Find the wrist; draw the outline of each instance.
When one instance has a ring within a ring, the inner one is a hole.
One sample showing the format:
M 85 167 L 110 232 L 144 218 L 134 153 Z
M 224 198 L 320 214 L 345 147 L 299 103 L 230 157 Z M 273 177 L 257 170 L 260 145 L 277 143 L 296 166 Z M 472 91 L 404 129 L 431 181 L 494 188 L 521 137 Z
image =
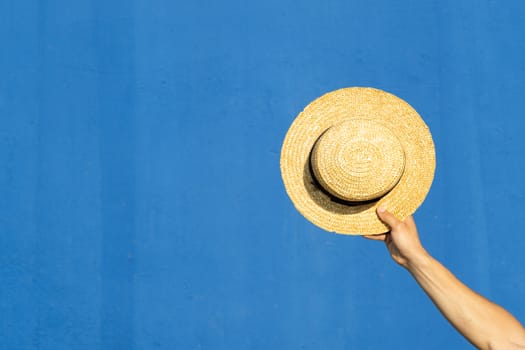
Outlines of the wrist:
M 421 248 L 421 250 L 409 258 L 409 260 L 408 258 L 404 267 L 411 272 L 413 272 L 416 270 L 421 269 L 429 265 L 430 265 L 432 258 L 430 254 L 423 248 Z

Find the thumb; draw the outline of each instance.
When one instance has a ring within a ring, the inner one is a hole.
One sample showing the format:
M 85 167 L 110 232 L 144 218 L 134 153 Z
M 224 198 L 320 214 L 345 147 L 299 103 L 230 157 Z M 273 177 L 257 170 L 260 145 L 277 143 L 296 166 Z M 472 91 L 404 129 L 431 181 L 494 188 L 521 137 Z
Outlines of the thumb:
M 396 227 L 397 225 L 401 223 L 401 221 L 397 219 L 394 215 L 387 211 L 385 207 L 381 206 L 380 205 L 377 209 L 377 213 L 380 219 L 392 228 Z

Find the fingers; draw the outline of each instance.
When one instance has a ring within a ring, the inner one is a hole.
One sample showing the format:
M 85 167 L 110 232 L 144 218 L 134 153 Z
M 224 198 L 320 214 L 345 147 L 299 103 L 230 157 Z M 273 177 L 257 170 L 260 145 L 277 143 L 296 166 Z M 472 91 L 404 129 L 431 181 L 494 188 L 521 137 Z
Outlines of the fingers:
M 401 221 L 397 219 L 394 215 L 387 211 L 384 207 L 381 206 L 377 208 L 377 214 L 382 221 L 392 228 L 396 227 L 397 226 L 402 223 Z
M 404 221 L 409 227 L 414 228 L 416 227 L 416 225 L 412 215 L 409 215 Z
M 386 234 L 381 234 L 377 235 L 363 235 L 364 238 L 371 240 L 381 241 L 385 241 L 386 239 Z

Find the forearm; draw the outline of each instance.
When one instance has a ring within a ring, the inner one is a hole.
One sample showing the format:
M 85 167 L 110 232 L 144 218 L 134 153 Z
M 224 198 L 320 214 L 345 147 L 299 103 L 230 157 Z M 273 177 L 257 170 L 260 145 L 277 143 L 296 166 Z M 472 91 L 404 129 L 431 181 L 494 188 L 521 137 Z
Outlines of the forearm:
M 525 331 L 518 321 L 504 309 L 481 296 L 470 289 L 461 282 L 448 270 L 436 260 L 426 253 L 406 266 L 408 270 L 442 313 L 460 333 L 468 339 L 472 344 L 481 349 L 525 349 Z

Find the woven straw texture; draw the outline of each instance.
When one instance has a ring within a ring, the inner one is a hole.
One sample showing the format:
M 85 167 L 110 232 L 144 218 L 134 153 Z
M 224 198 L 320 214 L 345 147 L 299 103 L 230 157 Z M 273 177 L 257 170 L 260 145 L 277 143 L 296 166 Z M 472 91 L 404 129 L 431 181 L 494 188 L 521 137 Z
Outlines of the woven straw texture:
M 434 146 L 429 129 L 415 110 L 403 100 L 391 94 L 378 89 L 355 87 L 337 90 L 326 94 L 310 103 L 295 119 L 287 132 L 281 151 L 281 172 L 286 191 L 298 211 L 311 222 L 328 231 L 344 234 L 367 235 L 387 232 L 389 228 L 379 220 L 375 211 L 380 204 L 402 220 L 415 211 L 425 199 L 433 180 L 435 167 L 435 157 Z

